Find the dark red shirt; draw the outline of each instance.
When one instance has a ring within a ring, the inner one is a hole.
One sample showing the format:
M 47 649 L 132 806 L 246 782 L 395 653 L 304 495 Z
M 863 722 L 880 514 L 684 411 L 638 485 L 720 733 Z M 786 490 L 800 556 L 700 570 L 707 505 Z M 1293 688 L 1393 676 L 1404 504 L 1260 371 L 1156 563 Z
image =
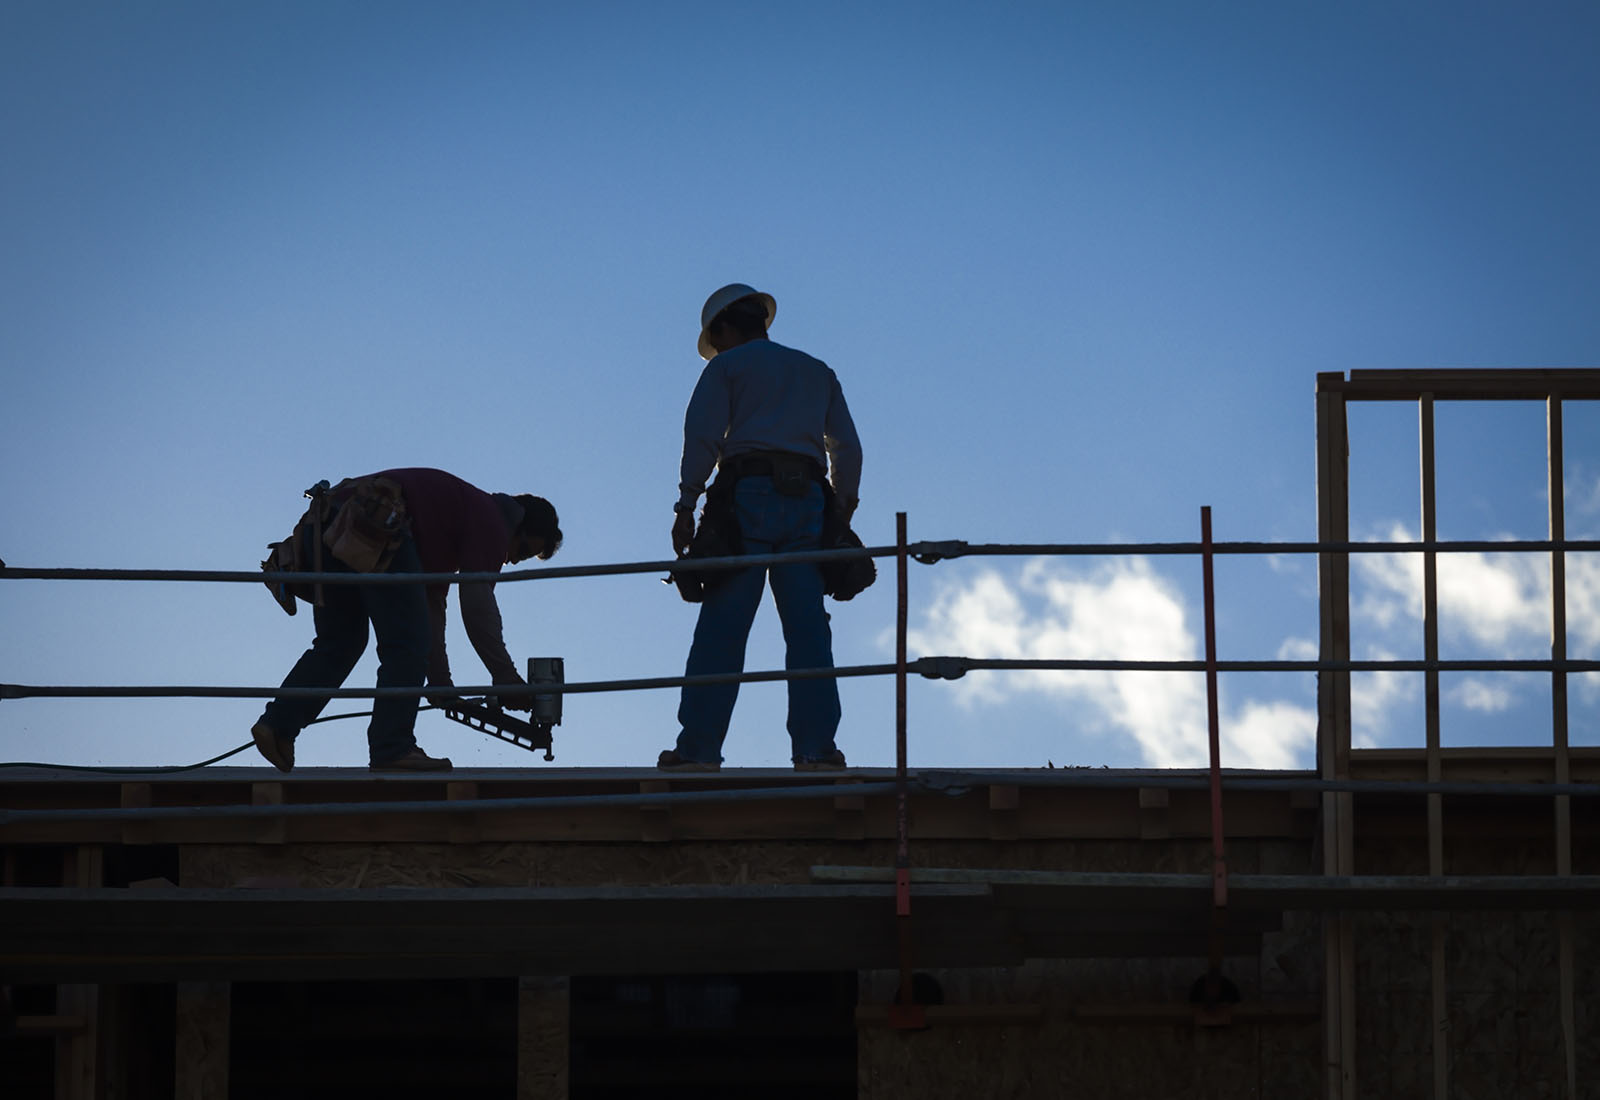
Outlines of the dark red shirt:
M 505 562 L 512 536 L 494 496 L 445 471 L 428 468 L 405 468 L 384 471 L 379 475 L 397 481 L 405 496 L 413 537 L 425 572 L 499 572 Z
M 413 537 L 424 572 L 436 573 L 463 572 L 499 572 L 506 561 L 512 534 L 494 496 L 447 472 L 430 468 L 404 468 L 383 471 L 380 475 L 399 483 L 404 494 Z M 461 584 L 462 619 L 469 638 L 496 684 L 522 683 L 521 677 L 504 644 L 501 618 L 492 583 Z M 449 585 L 430 585 L 427 590 L 432 636 L 428 665 L 428 683 L 438 685 L 452 684 L 445 644 L 445 622 Z

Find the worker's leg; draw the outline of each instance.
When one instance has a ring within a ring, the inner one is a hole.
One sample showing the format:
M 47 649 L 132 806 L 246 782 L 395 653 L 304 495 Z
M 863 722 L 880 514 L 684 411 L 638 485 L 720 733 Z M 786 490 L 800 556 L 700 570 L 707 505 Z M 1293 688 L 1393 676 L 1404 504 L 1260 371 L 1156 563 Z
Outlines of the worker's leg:
M 821 570 L 815 563 L 774 565 L 770 570 L 773 595 L 782 622 L 786 648 L 785 666 L 787 670 L 833 668 L 830 622 L 825 608 Z M 788 681 L 788 728 L 791 738 L 793 759 L 797 762 L 824 760 L 835 751 L 835 736 L 841 713 L 836 679 L 829 677 Z M 781 498 L 786 512 L 778 552 L 806 552 L 820 548 L 823 508 L 821 487 L 813 485 L 807 498 Z
M 685 671 L 686 676 L 742 672 L 748 635 L 765 586 L 765 568 L 752 568 L 739 570 L 707 591 L 702 602 Z M 675 748 L 684 761 L 720 762 L 723 744 L 739 690 L 738 682 L 683 687 L 678 714 L 681 729 Z M 767 553 L 766 549 L 759 549 L 745 539 L 746 553 Z
M 430 641 L 429 614 L 424 586 L 419 584 L 363 586 L 362 597 L 376 637 L 379 663 L 377 687 L 420 687 L 424 686 Z M 420 700 L 416 695 L 402 698 L 376 698 L 368 734 L 370 763 L 385 763 L 404 755 L 416 747 L 414 727 Z M 387 573 L 414 573 L 422 571 L 414 542 L 408 537 L 401 543 Z
M 315 637 L 310 648 L 303 654 L 281 684 L 286 688 L 336 688 L 342 685 L 364 651 L 368 636 L 367 616 L 360 594 L 354 587 L 343 585 L 323 585 L 323 605 L 314 608 Z M 267 704 L 261 719 L 278 735 L 292 739 L 327 707 L 328 699 L 324 698 L 276 698 Z M 326 570 L 330 572 L 346 572 L 345 567 L 330 558 Z

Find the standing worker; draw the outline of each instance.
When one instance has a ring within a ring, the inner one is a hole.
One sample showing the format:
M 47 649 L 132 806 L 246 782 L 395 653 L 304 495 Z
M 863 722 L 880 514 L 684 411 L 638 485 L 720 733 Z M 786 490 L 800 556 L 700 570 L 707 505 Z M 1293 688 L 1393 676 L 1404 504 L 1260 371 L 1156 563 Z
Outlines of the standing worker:
M 862 457 L 858 436 L 836 375 L 824 362 L 770 340 L 766 333 L 777 312 L 774 297 L 736 282 L 714 292 L 703 305 L 698 350 L 707 362 L 686 410 L 680 483 L 671 540 L 679 557 L 688 554 L 695 539 L 694 508 L 702 491 L 707 497 L 701 528 L 720 529 L 726 541 L 721 552 L 760 555 L 821 549 L 827 508 L 844 527 L 857 506 Z M 686 676 L 743 672 L 747 637 L 769 574 L 786 644 L 786 670 L 833 668 L 833 660 L 822 570 L 813 562 L 701 573 L 705 591 L 686 666 Z M 675 747 L 660 754 L 659 769 L 717 771 L 739 684 L 684 686 L 677 716 L 681 727 Z M 843 769 L 846 760 L 834 741 L 841 713 L 836 681 L 832 676 L 788 681 L 788 727 L 796 770 Z M 705 485 L 715 466 L 719 475 L 708 491 Z
M 353 572 L 418 573 L 499 572 L 502 566 L 535 557 L 547 561 L 563 542 L 557 515 L 548 501 L 532 495 L 490 494 L 442 470 L 409 467 L 345 481 L 317 499 L 289 541 L 275 545 L 264 569 L 312 571 Z M 282 683 L 283 688 L 338 688 L 366 649 L 369 619 L 378 641 L 377 687 L 404 687 L 453 687 L 445 645 L 446 584 L 324 585 L 314 611 L 315 639 Z M 418 696 L 375 698 L 368 733 L 370 770 L 443 771 L 452 768 L 449 759 L 429 757 L 416 743 L 414 732 Z M 524 683 L 505 647 L 493 583 L 461 583 L 461 613 L 469 638 L 497 686 Z M 326 707 L 327 698 L 277 698 L 270 702 L 251 732 L 261 754 L 282 772 L 293 769 L 295 737 Z M 529 710 L 532 696 L 511 696 L 502 701 L 507 708 Z M 293 595 L 274 591 L 287 612 L 294 614 Z M 309 584 L 294 590 L 308 600 Z

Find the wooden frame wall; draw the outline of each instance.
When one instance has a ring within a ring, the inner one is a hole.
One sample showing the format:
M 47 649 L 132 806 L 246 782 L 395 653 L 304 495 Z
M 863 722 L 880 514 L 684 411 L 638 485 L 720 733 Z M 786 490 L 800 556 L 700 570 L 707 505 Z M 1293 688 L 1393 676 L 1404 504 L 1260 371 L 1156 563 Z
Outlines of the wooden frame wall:
M 1541 400 L 1547 409 L 1547 477 L 1550 542 L 1565 540 L 1563 401 L 1600 399 L 1600 370 L 1352 371 L 1348 380 L 1336 372 L 1317 376 L 1318 539 L 1325 544 L 1349 542 L 1349 481 L 1347 407 L 1349 401 L 1413 401 L 1418 404 L 1424 601 L 1424 660 L 1439 660 L 1434 417 L 1437 400 Z M 1348 916 L 1329 916 L 1325 936 L 1325 1095 L 1332 1100 L 1351 1100 L 1355 1095 L 1354 952 Z M 1551 658 L 1558 666 L 1551 673 L 1553 782 L 1571 782 L 1566 671 L 1558 665 L 1567 658 L 1565 552 L 1551 549 Z M 1349 778 L 1351 761 L 1350 678 L 1347 671 L 1324 671 L 1319 682 L 1318 765 L 1323 778 Z M 1320 554 L 1321 654 L 1324 661 L 1350 661 L 1349 564 L 1347 553 Z M 1438 1100 L 1449 1096 L 1449 1020 L 1445 960 L 1447 921 L 1440 913 L 1433 918 L 1430 950 L 1433 1088 Z M 1574 932 L 1571 912 L 1557 913 L 1560 1016 L 1568 1097 L 1577 1098 Z M 1333 874 L 1354 874 L 1349 796 L 1324 795 L 1322 811 L 1324 870 Z M 1442 779 L 1439 672 L 1430 666 L 1425 672 L 1425 756 L 1428 781 Z M 1571 799 L 1554 796 L 1557 874 L 1572 875 Z M 1428 872 L 1436 877 L 1444 873 L 1442 797 L 1428 794 Z

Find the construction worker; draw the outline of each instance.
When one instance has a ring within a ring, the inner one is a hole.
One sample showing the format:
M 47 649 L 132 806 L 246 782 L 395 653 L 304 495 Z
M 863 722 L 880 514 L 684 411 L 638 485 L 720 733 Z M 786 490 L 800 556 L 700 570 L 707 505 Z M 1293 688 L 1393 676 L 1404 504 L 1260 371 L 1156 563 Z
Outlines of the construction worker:
M 363 570 L 396 573 L 494 572 L 529 558 L 549 559 L 563 542 L 557 515 L 548 500 L 530 495 L 490 494 L 442 470 L 408 467 L 343 482 L 327 495 L 323 521 L 330 549 L 320 554 L 323 572 L 351 571 L 352 562 L 340 560 L 338 536 L 363 503 L 377 499 L 395 522 L 376 568 L 370 560 L 353 562 Z M 378 687 L 412 687 L 453 685 L 444 641 L 448 584 L 322 585 L 321 602 L 314 610 L 316 638 L 282 683 L 284 688 L 338 688 L 365 651 L 369 619 L 378 640 Z M 452 768 L 449 759 L 430 757 L 415 743 L 414 726 L 420 700 L 414 696 L 376 698 L 368 733 L 371 770 L 442 771 Z M 524 684 L 505 646 L 493 583 L 461 583 L 462 618 L 469 638 L 497 686 Z M 282 772 L 293 769 L 295 737 L 326 707 L 327 698 L 277 698 L 268 704 L 251 732 L 261 754 Z M 502 704 L 513 709 L 529 710 L 532 696 L 506 696 Z M 310 569 L 314 548 L 300 546 L 300 569 Z M 400 505 L 392 511 L 393 497 L 374 497 L 383 491 L 399 495 Z M 306 520 L 295 537 L 311 542 Z
M 715 291 L 703 305 L 698 349 L 706 364 L 686 410 L 679 493 L 671 537 L 678 556 L 688 554 L 695 539 L 694 508 L 703 490 L 708 496 L 700 527 L 721 531 L 730 539 L 723 553 L 768 554 L 817 550 L 822 544 L 826 507 L 836 509 L 835 520 L 845 525 L 856 508 L 861 468 L 860 442 L 836 375 L 824 362 L 770 340 L 767 333 L 777 311 L 774 297 L 737 282 Z M 813 562 L 702 573 L 704 594 L 686 666 L 686 676 L 742 672 L 748 635 L 768 576 L 783 627 L 787 670 L 834 667 L 822 572 Z M 659 769 L 716 771 L 738 692 L 738 683 L 683 687 L 678 715 L 681 728 L 675 747 L 659 755 Z M 846 760 L 834 741 L 841 713 L 836 681 L 829 676 L 788 682 L 788 723 L 794 768 L 805 770 L 844 768 Z M 715 466 L 718 478 L 708 491 L 705 485 Z

